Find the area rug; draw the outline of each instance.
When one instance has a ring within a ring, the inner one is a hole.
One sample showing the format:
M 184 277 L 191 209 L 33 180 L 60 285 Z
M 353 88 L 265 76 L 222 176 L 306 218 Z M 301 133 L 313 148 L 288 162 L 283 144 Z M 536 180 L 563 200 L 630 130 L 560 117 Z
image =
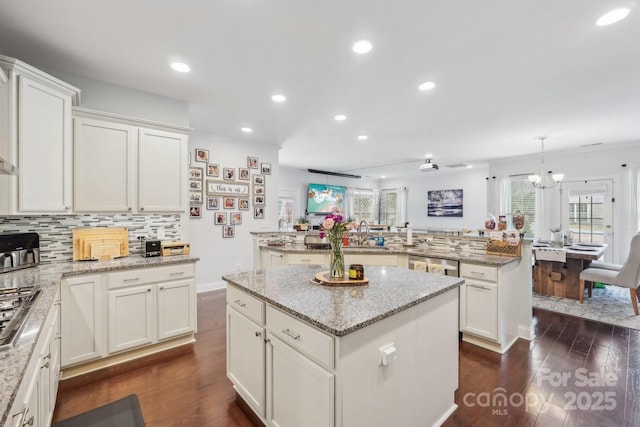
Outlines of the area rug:
M 640 316 L 635 315 L 631 302 L 628 289 L 620 287 L 607 285 L 603 288 L 594 288 L 592 292 L 592 297 L 588 298 L 585 292 L 584 304 L 580 304 L 579 301 L 571 299 L 551 296 L 543 296 L 533 293 L 533 307 L 566 314 L 615 325 L 640 330 Z
M 136 395 L 130 395 L 124 398 L 73 417 L 53 424 L 52 427 L 144 427 L 145 423 L 143 418 L 138 399 Z

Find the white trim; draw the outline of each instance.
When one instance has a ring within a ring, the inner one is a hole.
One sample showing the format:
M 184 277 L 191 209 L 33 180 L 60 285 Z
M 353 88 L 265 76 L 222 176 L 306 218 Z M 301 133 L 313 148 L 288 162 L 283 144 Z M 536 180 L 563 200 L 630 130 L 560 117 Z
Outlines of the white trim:
M 518 337 L 530 341 L 535 337 L 535 333 L 532 325 L 518 325 Z
M 196 293 L 206 292 L 215 290 L 224 289 L 227 287 L 226 282 L 222 280 L 219 281 L 206 283 L 197 284 L 196 287 Z
M 73 107 L 72 111 L 74 117 L 81 117 L 99 120 L 108 120 L 123 124 L 136 126 L 149 127 L 156 129 L 185 134 L 190 134 L 193 130 L 192 128 L 176 125 L 159 122 L 143 119 L 112 113 L 94 110 L 81 107 Z

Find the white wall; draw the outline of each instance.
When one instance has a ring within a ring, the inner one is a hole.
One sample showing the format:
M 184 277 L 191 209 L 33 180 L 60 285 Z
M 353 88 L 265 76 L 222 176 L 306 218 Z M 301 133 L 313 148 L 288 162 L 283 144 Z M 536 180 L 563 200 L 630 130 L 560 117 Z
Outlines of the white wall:
M 386 180 L 380 180 L 380 189 L 408 187 L 407 214 L 407 221 L 416 229 L 426 228 L 433 229 L 461 229 L 465 228 L 473 230 L 482 228 L 487 215 L 487 189 L 486 179 L 488 175 L 488 167 L 471 168 L 457 171 L 441 171 L 425 173 L 418 178 Z M 463 189 L 463 218 L 436 218 L 427 216 L 427 191 L 432 190 L 447 190 L 450 189 Z
M 253 269 L 252 232 L 277 230 L 278 222 L 277 208 L 279 180 L 278 155 L 279 146 L 261 143 L 252 143 L 195 132 L 191 136 L 189 143 L 189 151 L 193 166 L 203 166 L 207 164 L 193 161 L 196 148 L 209 150 L 210 163 L 219 164 L 221 169 L 225 167 L 238 168 L 247 166 L 247 156 L 257 156 L 260 162 L 272 163 L 271 174 L 265 176 L 266 192 L 265 219 L 253 219 L 253 202 L 249 211 L 242 211 L 242 224 L 235 226 L 235 238 L 222 238 L 222 226 L 214 223 L 214 210 L 206 210 L 206 193 L 201 219 L 188 219 L 188 224 L 192 254 L 199 257 L 200 261 L 196 265 L 196 275 L 197 287 L 199 291 L 224 287 L 225 283 L 221 278 L 224 274 Z M 251 169 L 251 175 L 259 173 L 259 170 Z M 237 208 L 226 212 L 238 212 Z

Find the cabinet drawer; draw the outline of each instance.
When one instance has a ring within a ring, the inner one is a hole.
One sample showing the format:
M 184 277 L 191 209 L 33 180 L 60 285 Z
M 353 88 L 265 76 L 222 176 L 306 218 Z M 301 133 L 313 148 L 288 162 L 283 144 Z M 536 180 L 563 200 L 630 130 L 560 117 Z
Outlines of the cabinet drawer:
M 133 269 L 109 273 L 107 281 L 108 285 L 108 289 L 115 289 L 130 286 L 187 278 L 194 277 L 194 263 L 185 263 L 161 267 Z
M 327 264 L 326 257 L 324 254 L 287 254 L 287 264 L 299 264 L 322 265 Z
M 272 307 L 267 306 L 266 321 L 267 329 L 276 336 L 329 369 L 333 369 L 334 341 L 332 337 Z
M 227 304 L 254 321 L 262 325 L 264 324 L 264 312 L 265 304 L 255 297 L 232 286 L 227 286 Z
M 476 279 L 497 282 L 497 269 L 496 267 L 481 265 L 461 263 L 460 268 L 460 272 L 462 277 L 466 277 Z

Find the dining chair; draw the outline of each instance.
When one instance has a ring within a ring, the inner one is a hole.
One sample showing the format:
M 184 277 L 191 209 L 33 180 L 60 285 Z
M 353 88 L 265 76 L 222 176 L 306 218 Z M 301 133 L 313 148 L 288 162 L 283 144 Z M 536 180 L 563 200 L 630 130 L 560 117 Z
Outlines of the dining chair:
M 637 234 L 632 237 L 628 258 L 619 270 L 604 268 L 595 268 L 591 266 L 580 273 L 580 295 L 579 300 L 582 305 L 584 297 L 585 282 L 590 282 L 589 286 L 595 282 L 629 288 L 631 300 L 635 314 L 639 316 L 638 303 L 638 296 L 637 289 L 640 284 L 640 234 Z

